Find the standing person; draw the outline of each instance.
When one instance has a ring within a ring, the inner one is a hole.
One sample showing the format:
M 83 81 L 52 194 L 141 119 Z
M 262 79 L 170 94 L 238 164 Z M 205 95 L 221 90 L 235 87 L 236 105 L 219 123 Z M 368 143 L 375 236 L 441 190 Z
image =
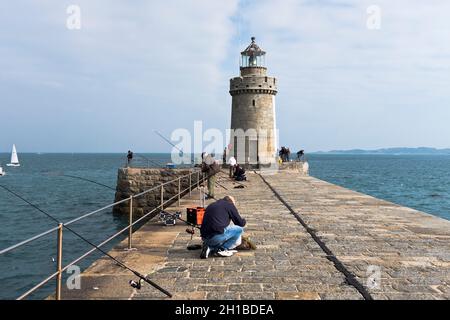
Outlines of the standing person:
M 204 217 L 200 231 L 203 242 L 203 245 L 200 257 L 202 259 L 207 259 L 211 252 L 223 257 L 227 257 L 233 255 L 234 251 L 229 251 L 240 245 L 242 241 L 243 228 L 246 224 L 246 220 L 241 217 L 235 205 L 235 199 L 231 196 L 226 196 L 226 197 L 211 204 L 207 207 L 205 212 Z M 235 224 L 231 225 L 231 221 Z
M 224 166 L 226 164 L 227 152 L 227 148 L 224 148 L 223 155 L 223 159 L 222 157 L 223 162 L 222 162 Z
M 133 152 L 129 150 L 128 149 L 127 158 L 127 165 L 128 167 L 133 158 Z
M 229 162 L 228 160 L 229 168 L 229 174 L 230 178 L 233 178 L 234 176 L 235 166 L 236 168 L 237 163 L 236 159 L 234 157 L 230 157 Z
M 215 192 L 216 174 L 220 171 L 220 167 L 216 160 L 212 156 L 207 153 L 203 152 L 205 153 L 202 153 L 202 169 L 201 167 L 202 172 L 206 173 L 207 177 L 208 191 L 207 199 L 212 198 L 214 198 L 215 194 Z
M 304 156 L 304 150 L 301 150 L 297 152 L 297 159 L 298 161 L 302 161 Z
M 282 162 L 285 162 L 286 160 L 286 148 L 283 146 L 280 151 L 280 155 Z
M 291 152 L 289 148 L 287 148 L 286 151 L 286 158 L 287 160 L 285 161 L 290 162 L 290 158 Z

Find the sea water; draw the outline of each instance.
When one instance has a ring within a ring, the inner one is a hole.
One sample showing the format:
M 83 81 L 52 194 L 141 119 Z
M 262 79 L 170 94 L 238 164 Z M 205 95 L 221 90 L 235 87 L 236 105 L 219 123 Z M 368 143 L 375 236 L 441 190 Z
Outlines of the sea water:
M 308 159 L 312 176 L 367 194 L 426 212 L 450 220 L 450 156 L 338 155 L 309 155 Z M 0 184 L 12 190 L 61 221 L 65 222 L 111 203 L 114 201 L 114 191 L 109 188 L 67 176 L 77 176 L 98 182 L 115 189 L 117 169 L 125 164 L 127 154 L 19 154 L 22 167 L 14 168 L 3 166 L 7 173 L 5 177 L 0 177 Z M 32 243 L 0 256 L 0 299 L 14 299 L 55 271 L 56 247 L 56 234 L 52 233 Z M 54 227 L 55 222 L 24 202 L 0 188 L 0 250 Z M 72 228 L 94 243 L 99 243 L 122 228 L 127 225 L 127 217 L 115 215 L 108 209 L 72 225 Z M 91 248 L 87 243 L 64 231 L 64 246 L 63 265 L 67 264 Z M 135 154 L 134 166 L 152 166 L 163 165 L 171 161 L 169 154 Z M 30 298 L 42 298 L 54 292 L 55 282 L 51 281 Z M 78 265 L 83 269 L 102 255 L 97 252 Z M 5 164 L 9 159 L 9 154 L 0 154 L 0 163 Z M 126 236 L 124 235 L 103 248 L 107 250 Z

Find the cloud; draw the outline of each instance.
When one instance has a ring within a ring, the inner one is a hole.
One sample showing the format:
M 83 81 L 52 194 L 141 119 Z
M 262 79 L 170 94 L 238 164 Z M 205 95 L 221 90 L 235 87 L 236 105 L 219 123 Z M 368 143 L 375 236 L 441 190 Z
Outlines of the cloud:
M 204 0 L 188 1 L 154 1 L 114 2 L 103 0 L 74 2 L 81 8 L 81 30 L 66 29 L 67 8 L 73 1 L 20 1 L 3 3 L 1 12 L 0 51 L 2 55 L 0 66 L 2 70 L 0 107 L 11 122 L 2 128 L 2 148 L 14 141 L 26 150 L 63 151 L 116 151 L 133 146 L 145 151 L 168 150 L 151 131 L 155 128 L 169 133 L 173 128 L 190 125 L 195 119 L 210 119 L 211 125 L 219 126 L 228 112 L 227 74 L 221 70 L 221 64 L 227 57 L 234 30 L 230 19 L 237 8 L 238 1 L 221 2 Z M 26 134 L 31 131 L 41 132 L 39 139 Z M 44 141 L 50 136 L 61 138 Z M 217 111 L 222 112 L 222 118 L 217 118 Z M 19 137 L 14 131 L 23 133 Z
M 270 73 L 279 78 L 279 92 L 277 96 L 278 120 L 282 144 L 309 150 L 348 148 L 370 148 L 396 146 L 420 146 L 449 147 L 447 138 L 450 134 L 446 119 L 450 117 L 448 85 L 450 79 L 449 2 L 444 0 L 398 0 L 394 1 L 340 0 L 302 1 L 298 0 L 166 1 L 93 1 L 20 0 L 0 3 L 0 110 L 4 121 L 0 127 L 0 150 L 8 150 L 14 141 L 24 151 L 118 151 L 132 148 L 141 151 L 168 151 L 169 147 L 151 132 L 155 128 L 168 135 L 175 128 L 192 128 L 193 120 L 203 120 L 205 128 L 227 128 L 230 123 L 231 99 L 228 93 L 228 79 L 238 74 L 238 55 L 254 34 L 260 46 L 268 52 L 267 63 Z M 81 7 L 82 29 L 71 31 L 66 28 L 66 7 L 75 3 Z M 367 7 L 376 4 L 382 9 L 381 30 L 367 30 Z
M 444 40 L 450 35 L 450 25 L 447 18 L 450 7 L 448 1 L 313 1 L 263 1 L 247 6 L 245 15 L 249 16 L 247 28 L 250 33 L 259 35 L 261 44 L 268 53 L 268 63 L 271 73 L 279 77 L 278 112 L 282 143 L 306 148 L 310 150 L 341 148 L 391 146 L 400 145 L 411 146 L 424 145 L 448 147 L 447 137 L 450 133 L 443 119 L 449 118 L 450 114 L 446 107 L 450 99 L 446 85 L 449 81 L 450 43 Z M 368 7 L 374 3 L 381 8 L 381 30 L 369 30 L 366 26 Z

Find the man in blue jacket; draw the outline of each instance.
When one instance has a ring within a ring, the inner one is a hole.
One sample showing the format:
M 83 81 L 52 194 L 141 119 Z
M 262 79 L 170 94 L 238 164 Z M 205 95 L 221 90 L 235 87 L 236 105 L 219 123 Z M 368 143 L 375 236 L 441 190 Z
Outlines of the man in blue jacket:
M 246 220 L 241 217 L 236 207 L 234 198 L 230 196 L 226 196 L 226 197 L 209 205 L 206 209 L 200 232 L 203 240 L 203 246 L 200 258 L 205 259 L 212 253 L 225 257 L 231 256 L 234 252 L 230 250 L 236 247 L 240 244 L 244 226 L 246 225 Z M 235 225 L 230 225 L 231 220 Z

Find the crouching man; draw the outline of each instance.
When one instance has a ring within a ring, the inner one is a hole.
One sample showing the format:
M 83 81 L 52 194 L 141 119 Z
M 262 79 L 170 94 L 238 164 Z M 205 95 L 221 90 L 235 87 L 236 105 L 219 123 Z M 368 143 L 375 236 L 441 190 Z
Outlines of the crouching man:
M 201 253 L 200 258 L 204 259 L 208 258 L 209 255 L 214 254 L 225 257 L 231 256 L 236 251 L 231 251 L 241 244 L 243 228 L 246 224 L 246 220 L 241 217 L 236 207 L 234 198 L 230 196 L 226 196 L 226 197 L 211 204 L 207 207 L 205 213 L 200 231 L 203 242 L 202 252 Z M 231 220 L 235 225 L 230 225 Z

